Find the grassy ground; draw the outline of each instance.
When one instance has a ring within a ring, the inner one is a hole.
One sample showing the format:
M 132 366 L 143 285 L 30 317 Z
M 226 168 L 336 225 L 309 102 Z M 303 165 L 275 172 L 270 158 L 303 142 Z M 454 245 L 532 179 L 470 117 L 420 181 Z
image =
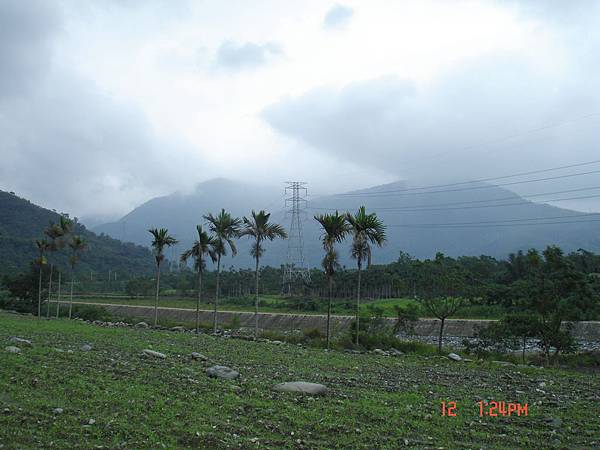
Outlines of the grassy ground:
M 600 377 L 559 370 L 493 366 L 486 363 L 456 363 L 445 358 L 409 356 L 393 358 L 369 354 L 328 353 L 322 350 L 181 333 L 125 328 L 100 328 L 77 321 L 39 319 L 0 313 L 0 387 L 0 448 L 185 448 L 476 448 L 593 448 L 600 445 Z M 529 417 L 479 417 L 477 399 L 529 403 Z M 271 388 L 275 382 L 302 380 L 327 384 L 331 392 L 320 398 L 274 392 Z M 205 364 L 189 359 L 193 350 L 207 355 L 210 364 L 224 364 L 239 370 L 242 378 L 234 381 L 214 380 L 205 375 Z M 33 348 L 23 347 L 20 355 L 3 351 L 12 335 L 33 340 Z M 441 417 L 440 401 L 457 401 L 458 417 Z M 167 354 L 167 359 L 149 359 L 140 355 L 147 347 Z M 80 348 L 83 343 L 93 344 L 93 351 L 83 352 Z M 61 414 L 52 411 L 62 407 Z
M 322 314 L 326 313 L 326 302 L 324 299 L 322 311 L 299 310 L 291 305 L 284 298 L 274 295 L 263 295 L 261 299 L 259 310 L 266 313 L 285 313 Z M 396 307 L 420 306 L 419 302 L 413 299 L 403 298 L 393 298 L 391 299 L 381 299 L 365 302 L 361 306 L 361 311 L 367 311 L 375 308 L 379 309 L 384 317 L 397 317 Z M 488 319 L 499 318 L 503 313 L 497 308 L 486 306 L 466 306 L 459 310 L 453 318 Z M 75 301 L 137 305 L 154 306 L 155 298 L 129 298 L 125 297 L 117 298 L 90 297 L 75 298 Z M 163 298 L 159 299 L 159 305 L 165 307 L 184 308 L 195 309 L 196 303 L 193 298 Z M 246 305 L 235 304 L 235 300 L 225 298 L 220 301 L 220 311 L 254 311 L 253 299 L 249 298 Z M 351 315 L 355 313 L 353 300 L 335 300 L 332 309 L 333 314 Z M 200 308 L 211 309 L 213 304 L 203 303 Z M 422 311 L 421 317 L 428 317 L 427 311 Z

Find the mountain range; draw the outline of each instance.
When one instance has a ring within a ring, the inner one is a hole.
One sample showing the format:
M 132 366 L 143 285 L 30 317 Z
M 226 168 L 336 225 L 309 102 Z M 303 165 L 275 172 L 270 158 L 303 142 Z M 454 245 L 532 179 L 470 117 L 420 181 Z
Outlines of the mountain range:
M 511 252 L 555 244 L 567 251 L 583 248 L 592 251 L 600 251 L 600 222 L 594 223 L 587 220 L 596 216 L 527 200 L 508 190 L 488 183 L 472 183 L 465 187 L 431 189 L 423 190 L 412 187 L 407 182 L 396 182 L 366 189 L 315 198 L 308 203 L 303 215 L 304 253 L 307 264 L 312 267 L 320 265 L 322 253 L 318 223 L 313 219 L 313 215 L 335 210 L 354 211 L 361 205 L 366 206 L 368 212 L 376 212 L 387 226 L 387 244 L 373 252 L 373 263 L 387 263 L 397 260 L 401 251 L 419 258 L 433 257 L 439 251 L 451 256 L 472 255 L 487 255 L 504 258 Z M 264 209 L 272 213 L 271 219 L 289 228 L 291 216 L 285 208 L 282 190 L 219 178 L 200 183 L 191 193 L 177 192 L 166 196 L 154 198 L 136 208 L 119 220 L 95 227 L 93 231 L 106 234 L 114 238 L 146 246 L 150 244 L 151 237 L 147 230 L 152 227 L 165 227 L 179 240 L 179 244 L 167 251 L 167 258 L 174 259 L 194 241 L 196 224 L 204 223 L 203 215 L 224 208 L 237 216 L 249 215 L 251 210 Z M 284 241 L 267 242 L 263 263 L 277 267 L 285 263 L 288 243 Z M 248 239 L 239 240 L 238 254 L 234 259 L 229 255 L 224 260 L 224 266 L 252 267 Z M 351 265 L 348 242 L 339 247 L 342 264 Z

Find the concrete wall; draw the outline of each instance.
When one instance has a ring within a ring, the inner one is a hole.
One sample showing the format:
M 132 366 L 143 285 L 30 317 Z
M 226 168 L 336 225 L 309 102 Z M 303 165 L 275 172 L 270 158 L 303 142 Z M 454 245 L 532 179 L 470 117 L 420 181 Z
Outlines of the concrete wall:
M 305 330 L 318 328 L 325 334 L 326 326 L 326 315 L 308 315 L 273 313 L 259 313 L 259 328 L 284 331 L 289 330 Z M 447 319 L 445 324 L 444 335 L 448 336 L 471 337 L 479 329 L 494 321 L 488 320 Z M 117 316 L 128 317 L 137 317 L 152 321 L 154 317 L 154 308 L 149 306 L 141 306 L 110 304 L 103 304 L 102 306 Z M 195 321 L 195 311 L 190 309 L 170 308 L 160 307 L 158 311 L 159 319 L 164 319 L 180 323 L 191 323 Z M 572 332 L 576 338 L 588 341 L 600 341 L 600 322 L 577 322 Z M 246 312 L 218 312 L 218 325 L 228 327 L 237 316 L 240 327 L 254 327 L 254 313 Z M 427 336 L 433 336 L 439 333 L 440 321 L 435 319 L 420 319 L 415 327 L 415 334 Z M 337 316 L 332 316 L 332 332 L 334 333 L 346 330 L 353 320 L 352 316 Z M 212 311 L 200 310 L 200 322 L 207 324 L 212 324 L 213 316 Z M 395 319 L 387 317 L 386 322 L 392 327 L 395 323 Z M 95 303 L 76 302 L 82 304 L 99 305 Z

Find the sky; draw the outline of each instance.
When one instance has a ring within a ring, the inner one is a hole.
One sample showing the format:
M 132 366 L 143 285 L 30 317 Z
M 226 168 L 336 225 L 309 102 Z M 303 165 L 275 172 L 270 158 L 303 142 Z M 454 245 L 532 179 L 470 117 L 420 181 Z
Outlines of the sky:
M 118 0 L 95 1 L 59 0 L 0 0 L 0 187 L 41 205 L 98 223 L 118 218 L 154 196 L 193 189 L 197 183 L 220 176 L 283 188 L 284 180 L 307 180 L 312 197 L 402 180 L 417 186 L 498 176 L 598 160 L 600 114 L 600 1 L 411 1 L 383 0 L 331 2 L 326 1 Z M 512 187 L 518 193 L 525 194 L 600 186 L 598 173 Z M 560 206 L 600 213 L 600 197 L 561 202 Z M 559 175 L 600 169 L 599 164 L 550 173 Z

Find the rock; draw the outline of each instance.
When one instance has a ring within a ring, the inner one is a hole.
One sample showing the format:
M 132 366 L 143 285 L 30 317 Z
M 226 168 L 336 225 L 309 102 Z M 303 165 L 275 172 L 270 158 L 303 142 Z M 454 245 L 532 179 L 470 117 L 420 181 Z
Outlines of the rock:
M 54 410 L 53 408 L 53 413 L 56 414 L 62 414 L 64 412 L 63 408 L 55 408 Z
M 405 353 L 397 349 L 393 348 L 389 351 L 392 356 L 403 356 L 404 354 Z
M 454 361 L 462 361 L 462 357 L 457 354 L 454 353 L 450 353 L 446 356 L 450 359 Z
M 281 392 L 292 392 L 309 394 L 314 395 L 318 395 L 325 394 L 328 390 L 326 386 L 321 384 L 299 381 L 294 382 L 288 382 L 277 384 L 272 388 L 275 390 Z
M 236 371 L 226 366 L 216 365 L 211 367 L 206 370 L 207 375 L 214 378 L 230 379 L 234 379 L 238 378 L 240 374 Z
M 26 339 L 20 338 L 15 336 L 10 338 L 10 341 L 14 343 L 23 345 L 30 346 L 30 347 L 33 345 L 31 341 Z
M 192 352 L 191 354 L 191 358 L 195 360 L 206 361 L 209 359 L 204 355 L 200 353 L 196 352 Z
M 142 351 L 144 355 L 153 357 L 158 358 L 165 359 L 166 357 L 166 355 L 162 353 L 148 349 L 146 349 Z
M 562 420 L 558 418 L 548 417 L 547 417 L 543 419 L 546 424 L 547 425 L 551 427 L 556 428 L 560 427 L 562 423 Z
M 85 352 L 88 352 L 92 350 L 93 348 L 92 346 L 88 344 L 85 344 L 81 346 L 81 350 Z
M 271 344 L 278 345 L 282 345 L 283 343 L 282 341 L 278 340 L 274 340 L 270 341 Z
M 513 366 L 516 365 L 508 361 L 493 360 L 492 363 L 494 363 L 503 366 Z
M 150 326 L 147 323 L 142 321 L 143 322 L 139 322 L 135 324 L 135 327 L 138 328 L 147 328 Z
M 171 331 L 181 332 L 185 331 L 185 328 L 182 326 L 176 326 L 171 328 Z
M 389 354 L 385 351 L 381 349 L 377 348 L 373 350 L 373 353 L 376 354 L 384 356 L 389 356 Z
M 5 350 L 10 353 L 21 353 L 21 349 L 15 346 L 8 346 L 4 348 L 6 349 Z

